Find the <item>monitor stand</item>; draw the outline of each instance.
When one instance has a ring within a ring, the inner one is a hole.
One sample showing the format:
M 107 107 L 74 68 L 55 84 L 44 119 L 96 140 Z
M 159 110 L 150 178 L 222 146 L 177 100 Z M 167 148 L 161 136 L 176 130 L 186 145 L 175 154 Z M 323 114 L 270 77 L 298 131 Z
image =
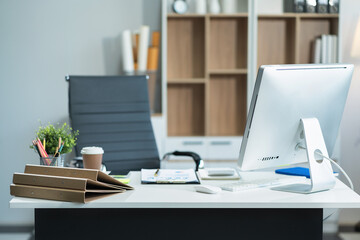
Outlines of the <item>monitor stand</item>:
M 316 153 L 319 152 L 324 156 L 328 156 L 328 154 L 324 140 L 319 122 L 317 118 L 302 118 L 300 127 L 302 130 L 300 134 L 300 138 L 304 140 L 297 145 L 298 151 L 302 148 L 307 152 L 307 158 L 309 163 L 309 167 L 311 182 L 311 184 L 294 184 L 276 187 L 272 188 L 274 190 L 291 192 L 300 193 L 311 193 L 328 190 L 335 186 L 335 179 L 332 168 L 330 162 Z

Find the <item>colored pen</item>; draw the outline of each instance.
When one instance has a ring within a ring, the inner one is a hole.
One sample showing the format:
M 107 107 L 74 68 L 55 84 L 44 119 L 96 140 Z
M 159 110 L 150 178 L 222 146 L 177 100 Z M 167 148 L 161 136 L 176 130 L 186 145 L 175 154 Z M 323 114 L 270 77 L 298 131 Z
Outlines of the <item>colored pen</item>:
M 60 154 L 64 146 L 64 143 L 62 143 L 60 149 L 59 150 L 59 154 Z
M 33 140 L 32 142 L 35 150 L 39 155 L 39 157 L 42 157 L 36 143 L 37 142 Z
M 158 168 L 154 174 L 155 177 L 159 175 L 158 174 L 160 169 Z

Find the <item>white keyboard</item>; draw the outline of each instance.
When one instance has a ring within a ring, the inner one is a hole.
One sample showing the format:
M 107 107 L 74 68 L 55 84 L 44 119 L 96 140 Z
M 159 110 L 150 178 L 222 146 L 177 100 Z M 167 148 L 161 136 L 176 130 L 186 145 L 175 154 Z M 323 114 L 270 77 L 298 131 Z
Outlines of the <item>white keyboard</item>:
M 278 176 L 280 177 L 275 177 L 258 179 L 249 181 L 243 180 L 238 182 L 221 185 L 220 188 L 224 190 L 229 191 L 235 192 L 264 187 L 282 185 L 292 184 L 296 183 L 303 182 L 305 178 L 301 177 L 291 177 L 287 176 L 283 177 L 284 176 Z

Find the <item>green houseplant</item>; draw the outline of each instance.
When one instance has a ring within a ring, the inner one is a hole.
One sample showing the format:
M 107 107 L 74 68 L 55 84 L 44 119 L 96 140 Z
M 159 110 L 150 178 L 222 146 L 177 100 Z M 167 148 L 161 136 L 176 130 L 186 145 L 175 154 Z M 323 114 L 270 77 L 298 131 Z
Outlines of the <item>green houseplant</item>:
M 45 148 L 46 152 L 50 155 L 53 155 L 56 151 L 57 146 L 58 148 L 59 142 L 59 138 L 61 138 L 61 141 L 64 145 L 62 149 L 61 154 L 65 154 L 71 152 L 73 147 L 76 145 L 77 137 L 79 135 L 79 131 L 73 131 L 73 130 L 68 124 L 64 123 L 63 125 L 57 124 L 57 126 L 53 126 L 55 125 L 49 123 L 47 126 L 40 126 L 37 132 L 36 133 L 36 139 L 40 139 L 41 143 L 45 140 Z M 29 147 L 34 148 L 33 144 Z

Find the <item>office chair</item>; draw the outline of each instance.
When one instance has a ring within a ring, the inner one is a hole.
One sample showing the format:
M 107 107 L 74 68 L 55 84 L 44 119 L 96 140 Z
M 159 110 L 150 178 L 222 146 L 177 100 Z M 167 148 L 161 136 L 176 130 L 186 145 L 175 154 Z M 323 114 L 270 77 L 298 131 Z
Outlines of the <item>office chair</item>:
M 112 174 L 123 174 L 143 168 L 160 168 L 160 161 L 156 143 L 150 118 L 149 102 L 146 76 L 67 76 L 66 78 L 69 82 L 69 111 L 71 123 L 74 130 L 79 130 L 79 134 L 75 150 L 77 156 L 81 156 L 80 152 L 83 147 L 88 146 L 98 146 L 104 149 L 103 163 Z

